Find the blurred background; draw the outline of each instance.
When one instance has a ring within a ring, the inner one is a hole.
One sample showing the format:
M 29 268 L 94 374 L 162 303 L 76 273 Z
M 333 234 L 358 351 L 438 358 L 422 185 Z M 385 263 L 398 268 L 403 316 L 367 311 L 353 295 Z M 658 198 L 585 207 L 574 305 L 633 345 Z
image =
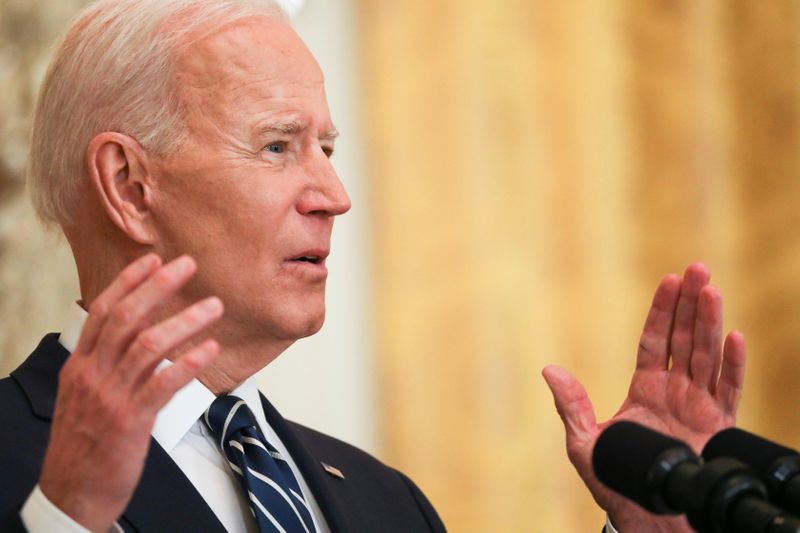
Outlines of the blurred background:
M 604 519 L 565 457 L 562 428 L 539 371 L 550 362 L 567 367 L 585 383 L 601 420 L 612 415 L 626 394 L 641 327 L 652 292 L 662 275 L 702 259 L 725 295 L 726 328 L 744 331 L 751 354 L 739 424 L 794 447 L 800 447 L 800 268 L 800 130 L 800 4 L 794 1 L 700 0 L 583 1 L 511 0 L 309 0 L 291 2 L 295 24 L 325 70 L 332 115 L 343 135 L 334 160 L 356 207 L 338 222 L 331 262 L 328 322 L 320 335 L 301 341 L 262 373 L 262 388 L 285 415 L 360 445 L 417 480 L 452 531 L 597 531 Z M 33 101 L 54 41 L 84 0 L 0 0 L 0 374 L 14 369 L 46 331 L 58 330 L 65 308 L 78 297 L 74 269 L 65 243 L 40 229 L 25 197 L 23 177 Z

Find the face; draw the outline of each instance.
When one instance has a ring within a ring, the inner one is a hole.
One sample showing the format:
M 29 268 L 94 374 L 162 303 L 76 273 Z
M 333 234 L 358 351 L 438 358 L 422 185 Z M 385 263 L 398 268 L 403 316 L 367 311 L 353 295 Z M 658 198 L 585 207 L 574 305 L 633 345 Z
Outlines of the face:
M 187 252 L 198 261 L 199 270 L 183 298 L 193 301 L 211 294 L 219 296 L 226 305 L 225 324 L 236 329 L 235 335 L 291 341 L 318 331 L 324 319 L 324 297 L 327 272 L 325 261 L 329 253 L 334 216 L 347 212 L 351 203 L 330 162 L 336 133 L 329 115 L 320 68 L 297 35 L 279 20 L 255 19 L 223 31 L 192 45 L 181 61 L 176 77 L 187 113 L 188 138 L 180 152 L 156 161 L 151 202 L 152 220 L 158 236 L 158 250 L 167 258 Z

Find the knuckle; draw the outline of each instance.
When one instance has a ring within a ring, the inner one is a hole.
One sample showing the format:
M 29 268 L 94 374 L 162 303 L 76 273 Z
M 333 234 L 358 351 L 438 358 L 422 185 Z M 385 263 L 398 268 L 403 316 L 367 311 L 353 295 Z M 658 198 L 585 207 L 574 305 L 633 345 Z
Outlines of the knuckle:
M 136 312 L 134 306 L 128 303 L 122 303 L 116 307 L 112 313 L 112 320 L 119 325 L 126 325 L 134 321 L 136 317 Z
M 136 417 L 132 409 L 126 407 L 124 408 L 117 409 L 110 421 L 114 431 L 121 433 L 127 433 L 136 427 Z
M 639 346 L 638 348 L 640 353 L 648 355 L 652 355 L 652 350 L 648 347 L 647 343 L 642 340 L 641 342 L 640 340 Z
M 168 372 L 160 372 L 157 376 L 155 381 L 155 385 L 156 389 L 162 392 L 166 392 L 173 388 L 178 380 L 175 372 L 176 368 L 174 366 L 170 368 L 174 371 Z
M 178 387 L 185 381 L 184 376 L 186 372 L 182 365 L 184 364 L 178 365 L 177 364 L 170 367 L 169 371 L 160 372 L 156 377 L 155 386 L 160 395 L 164 395 L 171 396 Z
M 183 363 L 185 370 L 181 374 L 188 374 L 193 375 L 197 373 L 201 370 L 202 366 L 201 362 L 197 358 L 191 357 L 185 357 Z
M 126 268 L 118 274 L 117 278 L 124 286 L 129 287 L 134 286 L 138 281 L 140 276 L 136 270 L 130 268 Z
M 106 316 L 109 312 L 109 307 L 104 298 L 100 297 L 92 302 L 89 307 L 89 314 L 94 316 L 101 317 Z
M 117 396 L 106 387 L 102 388 L 96 388 L 92 394 L 88 395 L 95 408 L 104 418 L 115 413 L 117 411 L 118 403 Z M 110 417 L 115 419 L 115 416 Z
M 96 388 L 97 382 L 96 375 L 94 371 L 86 365 L 83 365 L 79 368 L 74 365 L 67 368 L 63 369 L 59 378 L 62 385 L 68 385 L 79 394 L 86 394 Z
M 656 353 L 666 348 L 666 340 L 659 335 L 653 334 L 648 332 L 641 335 L 639 347 L 647 353 Z
M 89 372 L 77 372 L 73 373 L 70 380 L 76 389 L 82 393 L 88 392 L 95 388 L 95 382 L 93 378 L 93 374 Z
M 167 289 L 171 287 L 173 282 L 173 277 L 169 271 L 165 269 L 160 269 L 152 278 L 153 282 L 161 289 Z
M 157 331 L 152 329 L 148 329 L 138 334 L 136 341 L 139 349 L 147 353 L 159 353 L 161 349 L 161 338 Z

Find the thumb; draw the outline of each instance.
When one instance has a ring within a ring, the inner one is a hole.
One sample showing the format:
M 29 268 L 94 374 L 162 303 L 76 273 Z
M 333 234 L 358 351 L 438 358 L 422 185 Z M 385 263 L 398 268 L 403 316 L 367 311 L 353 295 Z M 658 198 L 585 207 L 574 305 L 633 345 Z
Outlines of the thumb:
M 590 400 L 583 386 L 573 375 L 564 369 L 555 365 L 548 365 L 542 370 L 542 374 L 553 396 L 556 408 L 564 424 L 568 437 L 592 435 L 598 431 L 594 410 Z

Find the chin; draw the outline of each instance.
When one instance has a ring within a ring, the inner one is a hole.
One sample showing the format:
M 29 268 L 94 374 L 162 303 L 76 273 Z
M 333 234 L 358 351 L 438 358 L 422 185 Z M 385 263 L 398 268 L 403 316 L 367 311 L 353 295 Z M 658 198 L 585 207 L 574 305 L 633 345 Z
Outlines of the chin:
M 310 336 L 315 334 L 320 331 L 324 323 L 324 311 L 321 317 L 310 323 L 307 326 L 304 333 L 301 338 Z
M 270 329 L 273 337 L 278 338 L 282 340 L 293 341 L 310 336 L 318 332 L 324 324 L 325 310 L 313 314 L 309 313 L 302 316 L 297 316 L 290 319 L 283 317 L 278 323 L 274 323 Z
M 276 308 L 265 309 L 266 313 L 261 323 L 266 326 L 267 332 L 271 337 L 288 341 L 292 341 L 310 336 L 318 332 L 323 327 L 326 311 L 324 297 L 304 298 L 299 301 L 291 302 L 286 302 Z
M 317 333 L 323 327 L 326 311 L 324 291 L 301 295 L 288 293 L 277 295 L 277 291 L 272 293 L 272 297 L 268 298 L 251 300 L 241 308 L 235 309 L 229 304 L 226 311 L 226 316 L 232 323 L 237 324 L 240 333 L 247 337 L 255 337 L 264 340 L 294 341 Z

